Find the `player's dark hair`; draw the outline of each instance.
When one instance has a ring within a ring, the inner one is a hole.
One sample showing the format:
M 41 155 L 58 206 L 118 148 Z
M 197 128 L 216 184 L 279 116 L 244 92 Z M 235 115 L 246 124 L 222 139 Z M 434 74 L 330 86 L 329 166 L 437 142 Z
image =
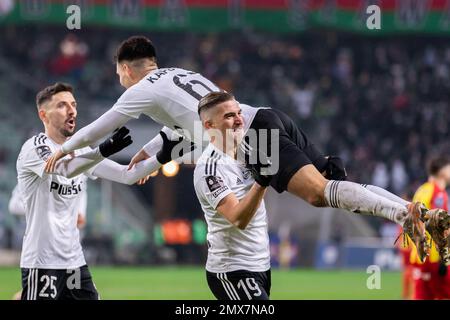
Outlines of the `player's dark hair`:
M 46 102 L 51 100 L 52 96 L 60 92 L 68 92 L 73 93 L 73 88 L 71 85 L 64 83 L 58 82 L 54 84 L 49 86 L 48 86 L 42 90 L 37 93 L 36 98 L 36 102 L 38 110 Z
M 209 93 L 200 100 L 198 106 L 198 113 L 200 116 L 201 112 L 202 112 L 207 110 L 221 103 L 235 99 L 233 95 L 229 93 L 224 91 L 219 91 L 221 92 L 211 92 Z
M 156 51 L 151 40 L 144 36 L 132 36 L 121 43 L 117 49 L 115 57 L 115 61 L 120 63 L 125 60 L 130 61 L 138 60 L 139 59 L 148 58 L 156 62 Z
M 446 156 L 437 156 L 430 159 L 427 164 L 427 169 L 428 175 L 435 176 L 438 174 L 441 169 L 450 164 L 450 158 Z

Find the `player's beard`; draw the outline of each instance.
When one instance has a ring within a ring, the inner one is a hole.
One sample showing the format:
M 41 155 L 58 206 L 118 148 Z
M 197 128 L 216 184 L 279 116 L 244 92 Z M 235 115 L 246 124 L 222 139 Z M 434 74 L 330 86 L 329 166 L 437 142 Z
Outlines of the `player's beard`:
M 66 129 L 65 130 L 64 128 L 60 130 L 60 133 L 65 137 L 70 137 L 74 134 L 75 130 L 70 131 Z

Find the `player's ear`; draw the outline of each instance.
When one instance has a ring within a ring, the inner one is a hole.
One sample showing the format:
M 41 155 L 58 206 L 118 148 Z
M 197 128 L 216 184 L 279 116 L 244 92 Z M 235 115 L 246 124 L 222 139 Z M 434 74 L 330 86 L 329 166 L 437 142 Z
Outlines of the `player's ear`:
M 209 130 L 207 129 L 211 129 L 215 127 L 214 123 L 210 120 L 205 120 L 203 123 L 203 127 L 204 125 L 205 129 Z
M 124 70 L 128 77 L 132 78 L 132 69 L 130 65 L 126 63 L 123 63 L 123 66 Z
M 47 119 L 46 112 L 45 108 L 40 108 L 38 111 L 39 119 L 40 117 L 41 121 L 46 122 Z

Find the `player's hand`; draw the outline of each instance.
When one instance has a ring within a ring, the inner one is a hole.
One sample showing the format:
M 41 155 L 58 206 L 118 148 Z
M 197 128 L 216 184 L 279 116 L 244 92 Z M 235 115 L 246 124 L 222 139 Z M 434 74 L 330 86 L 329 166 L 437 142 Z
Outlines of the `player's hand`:
M 336 156 L 328 156 L 327 159 L 326 175 L 325 176 L 327 179 L 343 181 L 347 179 L 347 173 L 343 162 L 341 158 Z
M 177 154 L 173 156 L 172 154 L 173 149 L 179 144 L 183 141 L 183 137 L 180 136 L 177 140 L 170 140 L 167 136 L 165 132 L 161 131 L 160 130 L 160 134 L 163 140 L 163 144 L 160 151 L 159 150 L 156 156 L 156 157 L 159 163 L 164 164 L 169 162 L 180 157 L 184 155 L 184 149 L 180 149 L 180 150 Z M 191 142 L 189 151 L 192 151 L 195 147 L 194 143 Z
M 121 127 L 120 129 L 116 129 L 111 137 L 108 138 L 103 142 L 99 145 L 99 150 L 102 156 L 106 158 L 120 151 L 133 143 L 131 136 L 128 135 L 130 131 L 125 127 Z
M 134 155 L 130 162 L 128 166 L 128 170 L 132 169 L 132 167 L 136 164 L 149 158 L 150 158 L 150 154 L 149 156 L 142 148 L 139 152 Z M 140 182 L 142 180 L 141 178 Z M 139 182 L 138 184 L 140 184 Z
M 261 173 L 261 167 L 258 168 L 257 166 L 249 166 L 250 169 L 253 177 L 258 184 L 263 187 L 268 187 L 270 184 L 272 180 L 273 176 L 271 175 L 265 175 Z
M 246 168 L 250 169 L 253 177 L 258 184 L 263 187 L 268 187 L 272 181 L 273 175 L 267 174 L 272 165 L 271 159 L 268 156 L 264 151 L 253 148 L 247 144 L 246 149 L 247 147 L 246 153 L 250 156 L 246 160 Z M 256 154 L 256 163 L 251 163 L 252 160 L 253 162 Z
M 144 184 L 150 179 L 151 175 L 147 175 L 146 177 L 142 178 L 135 183 L 138 185 L 142 185 Z
M 59 150 L 55 153 L 47 160 L 45 168 L 45 172 L 48 173 L 54 172 L 56 166 L 56 162 L 67 154 L 64 153 L 60 150 Z

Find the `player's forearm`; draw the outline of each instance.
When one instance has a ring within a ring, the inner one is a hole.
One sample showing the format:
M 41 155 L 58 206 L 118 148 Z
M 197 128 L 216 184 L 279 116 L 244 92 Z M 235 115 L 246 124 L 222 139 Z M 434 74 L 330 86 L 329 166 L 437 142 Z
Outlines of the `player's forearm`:
M 66 154 L 78 149 L 91 145 L 100 139 L 106 136 L 113 131 L 118 128 L 122 126 L 131 119 L 129 117 L 118 112 L 117 111 L 109 110 L 99 118 L 87 126 L 83 128 L 78 131 L 68 140 L 62 145 L 61 150 Z
M 233 220 L 232 223 L 242 230 L 245 229 L 255 214 L 260 205 L 263 198 L 267 189 L 255 183 L 250 190 L 243 199 L 241 199 L 237 205 L 233 209 L 231 215 Z
M 153 172 L 161 167 L 161 164 L 157 161 L 156 156 L 150 158 L 145 160 L 138 163 L 129 170 L 127 166 L 119 164 L 113 161 L 106 159 L 97 166 L 93 172 L 93 175 L 97 177 L 107 179 L 116 182 L 130 185 L 135 183 Z
M 68 178 L 72 178 L 88 170 L 102 161 L 104 158 L 101 154 L 98 147 L 91 151 L 70 159 L 64 159 L 57 162 L 56 167 L 54 173 Z
M 161 148 L 163 144 L 163 140 L 160 134 L 158 133 L 155 137 L 146 144 L 144 145 L 142 149 L 146 152 L 148 156 L 154 156 Z M 163 127 L 160 131 L 161 131 L 165 132 L 168 137 L 172 137 L 172 130 L 167 127 Z

